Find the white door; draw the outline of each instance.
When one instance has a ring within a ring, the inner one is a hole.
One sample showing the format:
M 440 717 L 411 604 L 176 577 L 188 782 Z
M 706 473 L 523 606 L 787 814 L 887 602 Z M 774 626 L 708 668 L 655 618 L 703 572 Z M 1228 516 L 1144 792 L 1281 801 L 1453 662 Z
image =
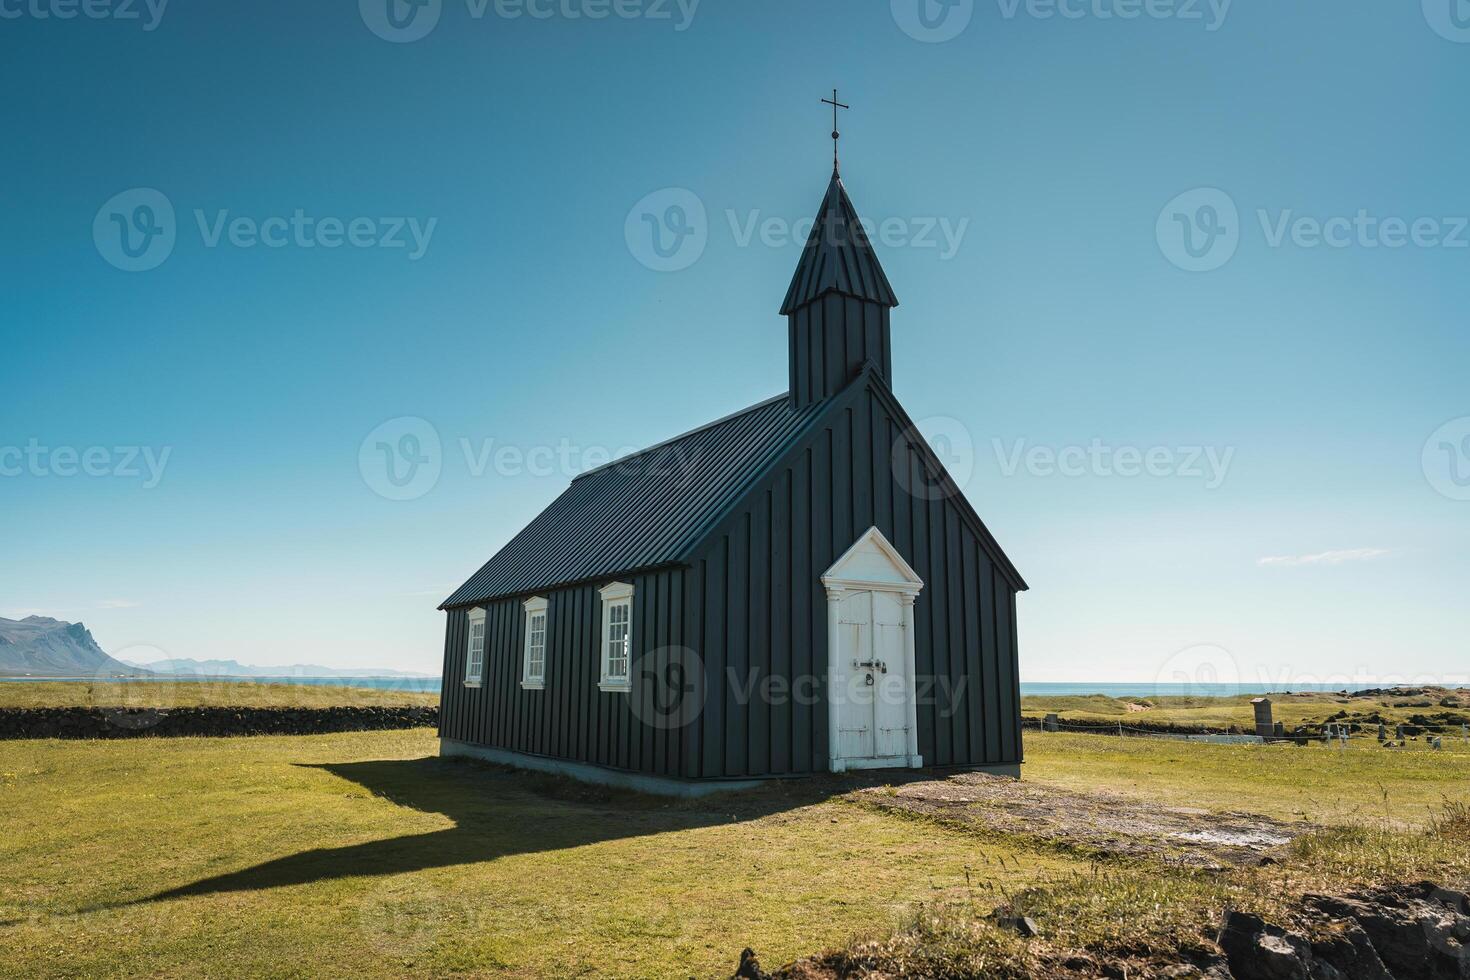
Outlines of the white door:
M 897 594 L 888 592 L 872 592 L 874 650 L 873 659 L 877 665 L 875 706 L 875 757 L 882 759 L 906 757 L 908 750 L 908 729 L 910 686 L 905 670 L 906 659 L 903 610 Z
M 850 592 L 841 600 L 838 619 L 839 635 L 837 694 L 839 754 L 849 767 L 905 765 L 908 755 L 909 685 L 905 670 L 906 658 L 903 608 L 896 593 L 877 591 Z

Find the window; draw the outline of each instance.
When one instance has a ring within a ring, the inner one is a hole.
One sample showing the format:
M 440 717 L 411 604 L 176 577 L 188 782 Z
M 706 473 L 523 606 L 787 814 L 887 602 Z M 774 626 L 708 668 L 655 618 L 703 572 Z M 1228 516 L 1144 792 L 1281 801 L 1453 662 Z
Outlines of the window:
M 545 598 L 535 597 L 524 602 L 525 616 L 525 637 L 522 687 L 528 689 L 543 689 L 545 685 L 548 603 Z
M 602 598 L 602 674 L 600 686 L 603 691 L 630 691 L 630 663 L 632 646 L 631 615 L 633 586 L 625 583 L 613 583 L 600 590 Z
M 486 611 L 482 608 L 477 608 L 470 611 L 468 618 L 468 647 L 466 661 L 466 668 L 464 684 L 468 687 L 478 687 L 482 684 L 484 665 Z

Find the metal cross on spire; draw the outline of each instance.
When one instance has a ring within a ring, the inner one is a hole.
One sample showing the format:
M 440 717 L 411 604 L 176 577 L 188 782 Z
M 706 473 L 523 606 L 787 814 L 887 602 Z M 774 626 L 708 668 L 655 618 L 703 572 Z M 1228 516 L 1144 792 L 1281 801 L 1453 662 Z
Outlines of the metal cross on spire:
M 823 104 L 827 104 L 833 106 L 833 126 L 831 135 L 834 143 L 834 177 L 840 173 L 838 154 L 838 142 L 840 138 L 840 133 L 838 129 L 838 109 L 851 109 L 849 105 L 842 104 L 838 99 L 838 90 L 834 88 L 832 98 L 821 100 Z

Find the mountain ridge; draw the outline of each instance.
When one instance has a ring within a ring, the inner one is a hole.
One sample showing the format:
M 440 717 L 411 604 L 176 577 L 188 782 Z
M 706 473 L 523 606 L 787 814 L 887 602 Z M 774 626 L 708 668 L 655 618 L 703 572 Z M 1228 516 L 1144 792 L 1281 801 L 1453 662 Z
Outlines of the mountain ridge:
M 136 667 L 158 674 L 173 676 L 183 675 L 207 677 L 254 677 L 353 678 L 373 677 L 406 678 L 432 677 L 437 675 L 388 669 L 346 668 L 333 668 L 320 665 L 300 664 L 285 666 L 262 666 L 246 665 L 234 660 L 175 658 L 147 664 L 131 664 Z
M 20 620 L 0 618 L 0 677 L 127 677 L 148 676 L 150 671 L 114 659 L 102 650 L 84 624 L 66 622 L 43 616 L 32 615 Z

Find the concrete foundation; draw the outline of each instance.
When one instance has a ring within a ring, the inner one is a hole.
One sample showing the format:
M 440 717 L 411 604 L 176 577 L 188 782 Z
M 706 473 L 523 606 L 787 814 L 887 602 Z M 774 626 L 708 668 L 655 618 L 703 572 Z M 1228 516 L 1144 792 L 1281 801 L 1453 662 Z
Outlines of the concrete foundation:
M 444 757 L 462 757 L 572 778 L 584 782 L 657 795 L 688 798 L 696 798 L 718 793 L 750 789 L 762 784 L 762 779 L 705 781 L 679 780 L 609 768 L 595 765 L 472 744 L 450 739 L 440 739 L 440 755 Z

